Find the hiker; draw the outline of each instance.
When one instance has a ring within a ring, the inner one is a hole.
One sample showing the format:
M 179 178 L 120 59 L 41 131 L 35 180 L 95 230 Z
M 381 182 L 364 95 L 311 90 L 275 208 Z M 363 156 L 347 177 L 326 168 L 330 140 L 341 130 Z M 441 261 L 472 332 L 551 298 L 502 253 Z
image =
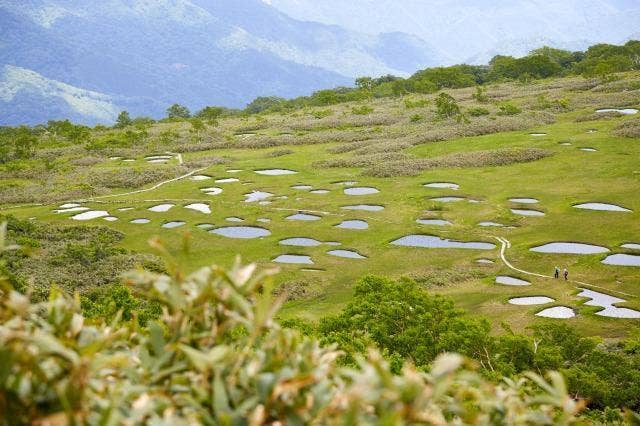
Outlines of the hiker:
M 568 280 L 568 274 L 569 274 L 567 269 L 565 267 L 564 272 L 565 273 L 563 273 L 565 281 Z
M 555 269 L 554 278 L 557 279 L 559 278 L 560 270 L 556 265 Z

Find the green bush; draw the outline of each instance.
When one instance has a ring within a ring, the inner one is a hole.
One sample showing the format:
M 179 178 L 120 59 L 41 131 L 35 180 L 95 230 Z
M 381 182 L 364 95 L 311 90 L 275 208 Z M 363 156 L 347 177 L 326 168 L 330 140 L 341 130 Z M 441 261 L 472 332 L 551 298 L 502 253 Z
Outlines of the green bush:
M 510 116 L 519 114 L 523 111 L 522 110 L 516 106 L 510 103 L 504 103 L 500 105 L 499 106 L 499 110 L 498 115 L 506 116 Z
M 429 100 L 423 99 L 417 100 L 405 99 L 404 103 L 406 108 L 409 109 L 421 108 L 425 107 L 429 104 Z
M 333 110 L 329 109 L 326 109 L 322 110 L 314 110 L 311 114 L 315 117 L 313 118 L 319 119 L 327 117 L 333 115 Z
M 488 115 L 491 113 L 488 109 L 480 107 L 476 107 L 468 110 L 467 113 L 471 116 L 476 117 Z
M 358 115 L 366 115 L 370 114 L 375 111 L 374 110 L 373 108 L 367 105 L 363 105 L 361 106 L 352 108 L 352 113 Z
M 457 103 L 454 98 L 450 94 L 444 93 L 440 93 L 436 100 L 436 112 L 439 118 L 449 118 L 454 117 L 460 115 L 460 109 Z

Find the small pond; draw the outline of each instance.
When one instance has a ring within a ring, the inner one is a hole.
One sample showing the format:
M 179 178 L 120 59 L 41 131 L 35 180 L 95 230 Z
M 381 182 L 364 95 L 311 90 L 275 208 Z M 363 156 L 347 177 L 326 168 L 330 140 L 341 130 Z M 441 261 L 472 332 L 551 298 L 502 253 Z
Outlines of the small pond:
M 630 249 L 635 250 L 640 250 L 640 244 L 636 243 L 626 243 L 621 245 L 622 248 Z
M 429 188 L 440 188 L 458 190 L 460 186 L 458 184 L 450 182 L 432 182 L 430 183 L 425 184 L 422 186 Z
M 207 230 L 211 229 L 215 227 L 213 224 L 205 223 L 200 224 L 196 225 L 196 227 L 203 230 Z
M 362 220 L 347 220 L 337 225 L 334 226 L 337 228 L 346 229 L 363 230 L 368 229 L 369 226 L 367 222 Z
M 423 225 L 438 226 L 449 226 L 453 224 L 449 221 L 442 219 L 418 219 L 417 218 L 416 223 Z
M 150 223 L 150 220 L 145 218 L 138 218 L 140 219 L 135 219 L 130 221 L 130 223 L 135 224 L 146 224 Z
M 463 197 L 449 196 L 444 196 L 446 197 L 441 197 L 429 198 L 430 201 L 441 202 L 445 203 L 452 202 L 457 202 L 467 200 L 467 199 Z
M 245 194 L 244 195 L 246 204 L 247 203 L 257 202 L 263 200 L 264 200 L 273 196 L 274 194 L 268 192 L 260 191 L 252 191 L 251 193 Z
M 320 241 L 310 238 L 300 237 L 296 237 L 292 238 L 285 239 L 280 241 L 279 244 L 287 246 L 312 247 L 318 246 L 322 244 Z
M 184 206 L 187 209 L 193 210 L 206 214 L 210 214 L 211 210 L 209 205 L 204 203 L 195 203 Z
M 532 296 L 528 297 L 521 297 L 513 298 L 509 299 L 509 304 L 516 305 L 538 305 L 550 303 L 555 301 L 555 299 L 549 297 L 543 296 Z
M 605 309 L 596 312 L 596 315 L 607 317 L 620 318 L 640 318 L 640 311 L 626 308 L 619 308 L 613 305 L 618 303 L 622 303 L 627 300 L 622 299 L 602 293 L 582 288 L 580 293 L 576 296 L 592 299 L 583 304 L 589 306 L 602 307 Z
M 266 169 L 262 170 L 255 170 L 255 173 L 262 175 L 270 176 L 287 175 L 296 174 L 297 172 L 292 170 L 284 169 Z
M 530 133 L 530 136 L 537 137 L 542 137 L 548 135 L 545 133 Z
M 181 221 L 172 221 L 163 224 L 162 227 L 167 229 L 171 229 L 183 226 L 187 222 Z
M 271 235 L 270 231 L 264 228 L 259 227 L 243 226 L 229 226 L 227 227 L 222 227 L 211 230 L 209 232 L 214 234 L 223 236 L 228 238 L 243 239 L 250 239 L 259 238 Z
M 110 222 L 114 222 L 119 220 L 119 218 L 114 216 L 105 216 L 107 217 L 103 217 L 103 220 Z
M 640 267 L 640 255 L 620 254 L 613 254 L 615 255 L 610 255 L 605 258 L 602 262 L 603 264 L 617 266 L 621 266 Z
M 165 212 L 169 211 L 173 206 L 174 208 L 174 204 L 160 204 L 149 208 L 148 210 L 154 212 Z
M 286 220 L 305 221 L 314 221 L 319 220 L 322 218 L 319 216 L 310 214 L 302 213 L 298 213 L 289 216 L 285 218 Z
M 230 183 L 239 182 L 239 179 L 235 178 L 222 178 L 214 180 L 217 183 Z
M 633 115 L 638 113 L 638 110 L 634 108 L 621 108 L 623 109 L 615 108 L 603 108 L 605 109 L 600 109 L 596 110 L 597 113 L 601 113 L 616 112 L 625 115 Z
M 243 222 L 244 220 L 243 218 L 237 217 L 228 217 L 224 219 L 229 222 Z
M 355 196 L 370 195 L 374 194 L 379 193 L 379 190 L 375 188 L 371 187 L 350 187 L 352 188 L 348 188 L 344 189 L 344 194 L 349 195 Z
M 631 210 L 617 205 L 605 203 L 593 202 L 578 204 L 573 206 L 574 208 L 590 210 L 606 211 L 623 212 L 631 212 Z
M 433 248 L 442 248 L 467 249 L 490 250 L 496 248 L 495 244 L 484 242 L 464 242 L 447 239 L 443 239 L 439 237 L 430 235 L 409 235 L 391 242 L 392 245 L 408 247 Z
M 311 190 L 310 193 L 315 194 L 327 194 L 331 191 L 324 189 L 317 189 L 315 190 Z
M 205 188 L 201 188 L 201 192 L 202 191 L 207 195 L 218 195 L 222 193 L 223 191 L 221 188 L 217 187 L 209 187 Z
M 71 207 L 69 208 L 54 210 L 55 213 L 64 213 L 79 212 L 91 210 L 87 207 Z
M 110 216 L 108 212 L 106 211 L 98 211 L 92 210 L 94 211 L 88 211 L 72 216 L 71 219 L 76 220 L 82 221 L 95 219 L 98 218 Z
M 504 285 L 515 286 L 527 286 L 531 284 L 529 281 L 524 280 L 517 278 L 509 276 L 497 276 L 495 280 L 496 283 Z
M 300 184 L 302 185 L 294 185 L 291 187 L 292 189 L 301 190 L 309 190 L 313 189 L 313 186 L 309 185 L 304 185 Z
M 588 147 L 584 147 L 586 148 L 580 148 L 581 151 L 588 152 L 597 152 L 597 149 Z
M 190 180 L 195 181 L 202 181 L 206 180 L 211 179 L 211 176 L 205 175 L 195 175 L 190 177 Z
M 337 182 L 332 182 L 337 185 L 348 186 L 353 186 L 357 184 L 359 182 L 353 181 L 341 181 Z
M 380 211 L 384 210 L 384 206 L 378 205 L 358 204 L 360 205 L 350 205 L 341 207 L 342 209 L 347 210 L 352 210 L 369 211 L 371 212 Z
M 555 307 L 547 308 L 535 314 L 536 316 L 548 318 L 563 319 L 567 319 L 572 318 L 576 316 L 574 311 L 570 308 L 565 306 L 557 306 Z
M 293 264 L 314 264 L 310 256 L 302 255 L 295 255 L 285 254 L 277 257 L 272 261 L 276 263 Z
M 538 199 L 532 198 L 510 198 L 509 201 L 514 203 L 529 204 L 536 204 L 540 201 Z
M 482 259 L 477 259 L 475 262 L 479 264 L 483 264 L 487 265 L 490 264 L 494 264 L 495 262 L 489 259 L 481 258 Z
M 541 211 L 529 209 L 511 209 L 511 212 L 517 215 L 533 217 L 538 217 L 545 216 L 545 213 Z
M 579 254 L 583 255 L 605 253 L 610 251 L 608 248 L 600 246 L 588 244 L 571 242 L 555 242 L 531 248 L 530 251 L 541 253 L 568 254 Z
M 366 259 L 366 257 L 354 251 L 350 250 L 331 250 L 327 252 L 327 254 L 338 257 L 354 259 Z
M 506 226 L 500 223 L 488 221 L 484 221 L 486 222 L 480 222 L 478 225 L 482 227 L 503 227 Z

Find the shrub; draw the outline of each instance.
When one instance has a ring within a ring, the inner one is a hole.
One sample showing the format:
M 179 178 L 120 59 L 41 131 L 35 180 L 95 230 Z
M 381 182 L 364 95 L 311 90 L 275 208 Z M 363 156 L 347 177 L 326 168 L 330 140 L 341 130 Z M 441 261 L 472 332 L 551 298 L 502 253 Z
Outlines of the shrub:
M 327 117 L 333 115 L 333 110 L 329 109 L 325 109 L 323 110 L 314 110 L 311 114 L 317 119 L 319 119 Z
M 436 102 L 436 112 L 439 118 L 448 118 L 460 115 L 460 109 L 457 103 L 454 98 L 450 95 L 443 92 L 437 97 Z
M 406 108 L 409 109 L 421 108 L 426 107 L 429 103 L 429 101 L 425 99 L 413 100 L 409 99 L 405 99 L 404 103 Z
M 358 115 L 366 115 L 370 114 L 375 110 L 369 106 L 365 105 L 361 105 L 363 106 L 352 108 L 352 113 Z
M 499 110 L 498 115 L 507 116 L 515 115 L 519 114 L 523 111 L 522 110 L 516 106 L 510 103 L 504 103 L 501 105 L 499 105 Z
M 265 155 L 266 158 L 273 158 L 288 155 L 293 153 L 295 152 L 289 149 L 280 149 L 282 150 L 277 150 L 271 151 L 266 154 Z
M 0 221 L 8 220 L 8 242 L 29 241 L 29 247 L 38 246 L 36 256 L 28 256 L 29 251 L 13 251 L 0 255 L 0 261 L 4 261 L 12 272 L 11 284 L 17 288 L 25 288 L 30 284 L 33 300 L 44 300 L 52 284 L 57 286 L 70 294 L 76 291 L 84 294 L 94 289 L 119 282 L 122 274 L 138 264 L 158 269 L 154 256 L 128 253 L 116 246 L 125 235 L 106 227 L 40 225 L 10 217 L 0 217 Z
M 475 100 L 481 103 L 485 103 L 489 101 L 489 97 L 486 93 L 486 88 L 485 88 L 481 86 L 476 86 L 476 92 L 472 95 Z
M 419 122 L 423 120 L 424 120 L 424 116 L 419 114 L 415 114 L 411 116 L 410 121 L 413 123 Z
M 633 138 L 640 138 L 640 119 L 637 118 L 625 121 L 614 129 L 614 134 L 624 137 Z
M 379 177 L 406 176 L 415 176 L 425 170 L 440 168 L 494 167 L 527 162 L 536 161 L 551 155 L 550 151 L 534 148 L 526 149 L 504 149 L 456 153 L 434 158 L 424 159 L 399 158 L 395 159 L 391 158 L 384 162 L 371 162 L 370 168 L 364 171 L 365 175 Z
M 488 109 L 480 107 L 475 107 L 477 108 L 472 108 L 468 110 L 468 114 L 471 116 L 476 117 L 487 115 L 491 114 L 490 113 Z

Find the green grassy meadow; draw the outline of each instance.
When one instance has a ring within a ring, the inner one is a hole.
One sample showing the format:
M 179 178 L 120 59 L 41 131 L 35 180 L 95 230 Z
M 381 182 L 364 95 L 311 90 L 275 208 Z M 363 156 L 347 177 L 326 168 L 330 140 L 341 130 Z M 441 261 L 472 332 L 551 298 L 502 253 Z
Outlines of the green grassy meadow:
M 210 150 L 181 150 L 180 144 L 189 144 L 188 123 L 160 123 L 149 129 L 150 143 L 134 149 L 91 153 L 102 160 L 83 169 L 87 174 L 132 168 L 141 171 L 168 166 L 147 163 L 143 156 L 172 151 L 181 152 L 186 163 L 206 162 L 213 155 L 227 160 L 196 173 L 212 177 L 202 182 L 184 178 L 150 191 L 118 196 L 132 189 L 115 188 L 97 195 L 116 195 L 106 198 L 76 197 L 34 206 L 38 201 L 5 204 L 1 213 L 45 223 L 79 224 L 69 218 L 74 213 L 53 213 L 61 203 L 77 201 L 92 209 L 109 211 L 118 221 L 90 220 L 87 224 L 108 226 L 125 234 L 121 247 L 137 252 L 155 252 L 147 242 L 157 235 L 170 253 L 190 270 L 213 264 L 230 265 L 236 256 L 263 266 L 275 266 L 272 260 L 280 254 L 311 255 L 314 265 L 279 265 L 278 283 L 291 294 L 282 316 L 315 319 L 340 310 L 351 297 L 353 284 L 363 275 L 408 276 L 424 284 L 429 291 L 451 296 L 458 306 L 489 318 L 498 332 L 503 321 L 519 332 L 536 321 L 567 321 L 591 336 L 620 337 L 640 324 L 640 320 L 605 318 L 595 315 L 598 308 L 585 306 L 576 283 L 527 276 L 511 270 L 499 259 L 500 245 L 494 237 L 504 237 L 512 243 L 505 256 L 516 268 L 551 276 L 554 266 L 569 269 L 571 279 L 597 285 L 628 302 L 616 306 L 640 310 L 640 268 L 602 265 L 603 255 L 564 255 L 531 253 L 530 247 L 556 241 L 589 243 L 608 247 L 612 253 L 635 253 L 619 246 L 625 243 L 640 243 L 640 139 L 614 135 L 617 127 L 636 116 L 605 117 L 591 116 L 598 107 L 640 107 L 640 91 L 625 89 L 624 82 L 638 82 L 640 75 L 629 73 L 620 82 L 585 87 L 581 79 L 551 80 L 525 86 L 506 84 L 489 86 L 490 103 L 481 105 L 471 98 L 472 89 L 449 90 L 464 110 L 482 105 L 491 111 L 490 117 L 469 117 L 470 123 L 456 123 L 434 117 L 433 95 L 425 95 L 426 107 L 406 108 L 403 98 L 367 101 L 374 111 L 368 116 L 352 115 L 353 104 L 332 106 L 332 116 L 316 119 L 310 111 L 224 119 L 199 137 L 213 140 Z M 403 160 L 425 159 L 466 152 L 537 148 L 549 155 L 536 161 L 484 167 L 438 167 L 398 176 L 376 177 L 361 167 L 322 167 L 322 161 L 365 159 L 374 163 L 388 161 L 392 157 L 372 156 L 372 146 L 379 152 L 393 153 Z M 399 248 L 389 242 L 408 234 L 426 234 L 463 241 L 482 241 L 497 244 L 494 250 Z M 272 234 L 260 239 L 229 239 L 196 227 L 203 223 L 221 226 L 261 226 Z M 537 318 L 534 313 L 553 305 L 570 306 L 578 315 L 568 321 Z M 280 240 L 293 237 L 340 242 L 341 246 L 294 247 L 279 245 Z M 613 203 L 633 210 L 629 213 L 581 210 L 571 206 L 583 202 Z M 537 295 L 551 296 L 556 302 L 540 306 L 509 305 L 508 298 Z M 362 196 L 345 195 L 343 181 L 357 181 L 356 186 L 376 187 L 380 193 Z M 524 110 L 518 117 L 497 117 L 495 105 L 508 100 Z M 531 286 L 516 287 L 494 284 L 495 276 L 503 274 L 530 280 Z M 568 98 L 570 107 L 559 110 L 538 107 L 541 93 L 549 99 Z M 244 203 L 244 194 L 257 190 L 273 193 L 270 204 Z M 437 141 L 410 142 L 410 146 L 393 147 L 394 140 L 419 137 L 441 131 Z M 334 226 L 348 219 L 363 219 L 370 227 L 365 230 L 338 229 Z M 179 135 L 178 142 L 163 147 L 153 136 L 169 129 Z M 326 254 L 331 249 L 355 250 L 368 259 L 345 259 Z M 341 209 L 350 204 L 382 204 L 385 210 L 373 212 Z M 284 218 L 297 212 L 314 212 L 322 218 L 315 221 L 291 221 Z M 543 210 L 545 217 L 522 217 L 510 212 L 511 207 Z M 298 173 L 280 176 L 261 176 L 253 170 L 287 168 Z M 415 222 L 423 217 L 449 220 L 453 226 L 426 226 Z M 457 196 L 481 201 L 445 203 L 430 201 L 430 197 Z M 205 214 L 182 207 L 193 202 L 207 203 L 213 212 Z M 460 190 L 426 188 L 428 182 L 454 182 Z M 85 155 L 63 146 L 56 148 L 62 159 Z M 509 202 L 510 197 L 538 198 L 539 204 L 526 205 Z M 165 202 L 175 204 L 167 213 L 150 212 L 148 208 Z M 330 191 L 325 195 L 291 187 L 302 184 Z M 61 173 L 54 176 L 56 185 L 77 186 Z M 163 230 L 162 224 L 174 220 L 186 221 L 186 226 Z M 214 196 L 202 193 L 204 187 L 221 187 L 224 192 Z M 479 227 L 482 221 L 500 222 L 509 228 Z M 18 188 L 31 179 L 5 176 Z M 338 152 L 340 147 L 361 142 L 361 149 Z M 114 155 L 136 158 L 135 163 L 108 159 Z M 215 184 L 215 179 L 237 177 L 240 182 Z M 486 134 L 461 137 L 459 128 Z M 129 223 L 138 217 L 152 220 L 147 224 Z M 492 259 L 495 264 L 477 264 L 479 258 Z M 227 222 L 228 217 L 242 217 L 243 223 Z M 267 148 L 251 141 L 272 141 Z M 543 137 L 530 136 L 533 132 L 546 133 Z M 595 148 L 596 152 L 581 151 L 583 147 Z M 424 118 L 411 121 L 417 113 Z M 174 158 L 169 166 L 178 166 Z

